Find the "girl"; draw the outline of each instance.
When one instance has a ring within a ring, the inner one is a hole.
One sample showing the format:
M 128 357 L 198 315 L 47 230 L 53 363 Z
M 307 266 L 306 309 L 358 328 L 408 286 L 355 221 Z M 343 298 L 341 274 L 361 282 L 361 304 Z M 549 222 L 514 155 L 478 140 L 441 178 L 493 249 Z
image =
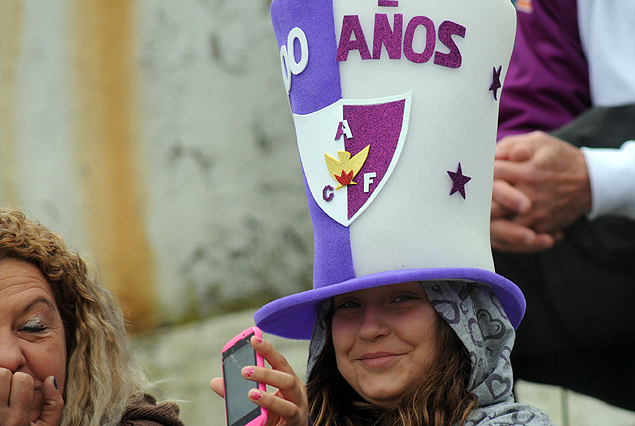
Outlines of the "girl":
M 512 393 L 513 378 L 509 357 L 514 337 L 514 330 L 495 294 L 488 285 L 455 281 L 414 281 L 365 288 L 341 294 L 315 304 L 319 310 L 310 345 L 306 387 L 278 351 L 265 341 L 252 339 L 253 347 L 266 358 L 273 369 L 247 367 L 242 371 L 245 378 L 278 388 L 273 394 L 252 390 L 248 395 L 253 402 L 268 409 L 268 424 L 328 426 L 353 425 L 552 425 L 547 415 L 531 406 L 515 403 Z M 222 396 L 222 378 L 212 380 L 212 389 Z

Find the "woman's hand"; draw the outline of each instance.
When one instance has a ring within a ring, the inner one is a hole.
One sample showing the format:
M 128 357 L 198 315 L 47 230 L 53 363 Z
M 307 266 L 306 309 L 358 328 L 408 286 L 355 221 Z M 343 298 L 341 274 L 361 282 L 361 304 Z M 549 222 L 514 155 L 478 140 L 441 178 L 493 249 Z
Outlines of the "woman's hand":
M 42 384 L 41 390 L 36 390 L 33 378 L 27 374 L 19 372 L 12 374 L 8 369 L 0 368 L 0 426 L 59 426 L 64 402 L 60 393 L 56 386 L 53 376 L 48 377 Z M 41 392 L 41 398 L 36 394 Z
M 251 343 L 255 350 L 271 365 L 272 369 L 252 366 L 243 367 L 242 374 L 245 379 L 264 384 L 278 389 L 274 393 L 263 392 L 258 389 L 250 389 L 249 394 L 249 399 L 256 404 L 267 409 L 267 421 L 266 426 L 282 425 L 289 426 L 308 426 L 309 413 L 307 393 L 304 383 L 300 380 L 286 360 L 271 344 L 252 336 Z M 214 378 L 210 385 L 213 391 L 224 398 L 224 387 L 222 378 Z

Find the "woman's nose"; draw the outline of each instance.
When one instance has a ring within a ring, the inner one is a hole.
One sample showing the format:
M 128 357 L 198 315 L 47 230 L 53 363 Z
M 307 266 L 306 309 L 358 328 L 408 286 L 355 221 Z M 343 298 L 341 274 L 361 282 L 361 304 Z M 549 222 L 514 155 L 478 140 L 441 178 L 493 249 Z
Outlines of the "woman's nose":
M 22 347 L 18 338 L 11 333 L 7 332 L 2 332 L 0 335 L 0 367 L 9 370 L 13 373 L 19 371 L 24 366 L 26 362 Z
M 359 337 L 365 340 L 373 340 L 379 337 L 389 334 L 390 329 L 379 306 L 373 304 L 365 305 L 359 329 Z

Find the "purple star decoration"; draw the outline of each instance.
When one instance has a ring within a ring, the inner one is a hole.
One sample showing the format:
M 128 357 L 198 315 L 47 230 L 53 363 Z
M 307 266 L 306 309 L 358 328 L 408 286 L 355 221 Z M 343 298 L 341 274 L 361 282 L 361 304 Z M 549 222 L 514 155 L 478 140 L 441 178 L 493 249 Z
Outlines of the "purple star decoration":
M 493 80 L 489 88 L 490 91 L 493 91 L 493 95 L 495 100 L 497 100 L 497 90 L 502 87 L 500 81 L 500 76 L 502 68 L 500 65 L 497 71 L 495 67 L 493 67 Z
M 462 172 L 461 164 L 459 161 L 458 167 L 456 172 L 448 171 L 447 172 L 453 182 L 452 188 L 449 195 L 451 195 L 458 191 L 464 199 L 466 198 L 465 189 L 465 184 L 471 180 L 471 177 L 465 176 Z

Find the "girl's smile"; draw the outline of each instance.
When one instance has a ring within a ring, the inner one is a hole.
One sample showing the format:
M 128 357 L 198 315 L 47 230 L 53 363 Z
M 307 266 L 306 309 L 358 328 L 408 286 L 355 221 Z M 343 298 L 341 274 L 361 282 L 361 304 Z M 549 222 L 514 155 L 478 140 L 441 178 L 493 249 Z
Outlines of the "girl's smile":
M 437 352 L 437 327 L 438 315 L 431 304 L 420 282 L 411 282 L 383 286 L 351 292 L 334 298 L 335 311 L 333 317 L 332 332 L 337 364 L 342 375 L 364 400 L 377 405 L 387 407 L 399 400 L 400 396 L 418 382 L 433 363 Z

